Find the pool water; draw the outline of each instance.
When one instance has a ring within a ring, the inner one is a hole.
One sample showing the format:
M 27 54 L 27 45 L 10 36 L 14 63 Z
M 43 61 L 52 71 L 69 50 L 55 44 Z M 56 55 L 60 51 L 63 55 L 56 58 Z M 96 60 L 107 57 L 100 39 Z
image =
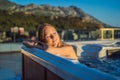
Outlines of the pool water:
M 22 73 L 22 67 L 21 64 L 22 66 L 21 62 L 22 64 L 21 59 L 21 54 L 19 53 L 0 53 L 0 80 L 21 80 L 22 78 L 21 79 Z
M 86 60 L 82 59 L 78 61 L 80 61 L 80 63 L 84 64 L 89 67 L 92 68 L 99 70 L 106 73 L 110 74 L 114 76 L 119 77 L 120 80 L 120 57 L 118 58 L 119 57 L 115 58 L 116 57 L 112 58 L 103 58 L 98 60 L 89 58 L 84 59 Z

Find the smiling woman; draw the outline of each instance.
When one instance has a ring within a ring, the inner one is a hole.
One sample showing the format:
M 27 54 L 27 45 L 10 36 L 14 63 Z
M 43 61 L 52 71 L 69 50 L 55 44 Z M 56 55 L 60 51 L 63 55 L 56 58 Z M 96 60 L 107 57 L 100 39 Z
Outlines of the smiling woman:
M 46 51 L 52 54 L 58 55 L 64 57 L 68 58 L 77 59 L 76 53 L 75 52 L 72 46 L 70 45 L 68 45 L 64 43 L 61 41 L 59 36 L 54 26 L 46 23 L 44 24 L 39 27 L 38 36 L 38 41 L 30 41 L 32 42 L 28 41 L 24 41 L 23 44 L 24 44 L 28 47 L 33 47 L 41 49 Z

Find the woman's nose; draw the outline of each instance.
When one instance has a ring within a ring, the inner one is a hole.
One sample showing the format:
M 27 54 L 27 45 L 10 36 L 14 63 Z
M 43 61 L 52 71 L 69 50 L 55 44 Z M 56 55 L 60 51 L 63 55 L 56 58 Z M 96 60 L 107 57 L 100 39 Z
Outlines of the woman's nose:
M 53 35 L 51 35 L 51 37 L 53 40 L 55 36 Z

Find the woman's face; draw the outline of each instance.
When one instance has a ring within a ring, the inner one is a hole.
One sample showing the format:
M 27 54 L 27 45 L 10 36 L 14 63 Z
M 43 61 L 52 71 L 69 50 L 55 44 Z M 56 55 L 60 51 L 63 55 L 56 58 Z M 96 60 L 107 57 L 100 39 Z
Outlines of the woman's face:
M 45 41 L 46 42 L 48 46 L 52 46 L 57 47 L 60 41 L 60 38 L 55 28 L 50 26 L 45 26 L 44 31 L 45 37 L 44 35 Z

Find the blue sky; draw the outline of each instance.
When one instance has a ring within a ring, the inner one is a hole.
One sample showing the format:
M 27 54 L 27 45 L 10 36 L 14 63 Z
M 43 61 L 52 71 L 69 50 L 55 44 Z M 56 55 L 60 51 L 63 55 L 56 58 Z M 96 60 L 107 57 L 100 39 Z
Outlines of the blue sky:
M 11 0 L 12 2 L 16 2 L 18 4 L 26 5 L 32 3 L 39 5 L 42 4 L 48 4 L 54 6 L 64 6 L 68 7 L 68 6 L 72 5 L 76 6 L 80 8 L 87 13 L 93 16 L 99 20 L 110 25 L 120 27 L 120 0 Z

